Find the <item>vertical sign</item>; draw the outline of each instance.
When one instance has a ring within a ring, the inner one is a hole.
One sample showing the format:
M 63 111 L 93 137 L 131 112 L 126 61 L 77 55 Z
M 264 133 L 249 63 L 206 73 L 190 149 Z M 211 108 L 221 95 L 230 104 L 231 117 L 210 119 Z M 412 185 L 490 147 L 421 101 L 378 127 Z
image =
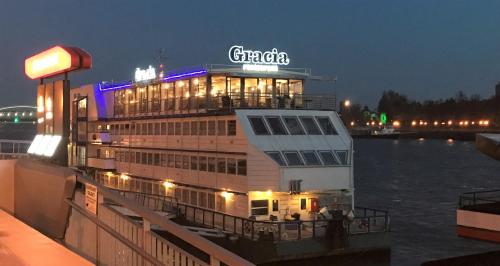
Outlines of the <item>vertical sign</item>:
M 97 190 L 96 186 L 86 183 L 85 186 L 85 206 L 88 211 L 96 215 L 97 213 L 97 205 L 98 203 Z

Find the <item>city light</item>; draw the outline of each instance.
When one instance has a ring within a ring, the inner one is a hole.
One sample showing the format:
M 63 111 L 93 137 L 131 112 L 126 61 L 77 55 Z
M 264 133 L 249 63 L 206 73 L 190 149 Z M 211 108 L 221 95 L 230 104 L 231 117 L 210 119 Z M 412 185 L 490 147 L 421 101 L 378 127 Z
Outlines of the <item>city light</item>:
M 121 179 L 125 181 L 130 179 L 130 177 L 129 176 L 125 174 L 121 174 L 120 177 Z
M 355 124 L 354 120 L 353 122 L 352 120 L 350 123 L 351 126 L 354 126 Z
M 344 102 L 344 106 L 347 107 L 349 107 L 351 104 L 350 100 L 345 100 Z
M 162 184 L 165 188 L 166 189 L 172 188 L 176 185 L 171 182 L 169 181 L 164 181 Z
M 412 121 L 411 124 L 411 126 L 416 126 L 417 122 L 416 121 Z
M 400 127 L 400 122 L 397 120 L 393 122 L 393 127 Z

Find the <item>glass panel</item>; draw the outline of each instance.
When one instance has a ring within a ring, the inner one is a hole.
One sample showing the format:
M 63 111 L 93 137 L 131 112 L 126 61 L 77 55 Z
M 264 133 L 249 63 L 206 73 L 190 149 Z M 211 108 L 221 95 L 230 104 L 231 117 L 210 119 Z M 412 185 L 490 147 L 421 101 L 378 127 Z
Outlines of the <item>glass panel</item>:
M 183 122 L 183 135 L 185 136 L 190 135 L 190 122 Z
M 168 154 L 168 167 L 173 168 L 175 167 L 175 159 L 174 154 Z
M 207 169 L 207 157 L 203 156 L 200 156 L 199 159 L 199 170 L 202 171 L 206 171 Z
M 224 76 L 213 76 L 211 79 L 212 83 L 211 94 L 211 96 L 216 97 L 220 97 L 220 96 L 225 94 L 226 90 L 226 77 Z
M 183 169 L 189 169 L 190 167 L 189 159 L 190 157 L 186 155 L 183 155 L 183 159 L 182 166 Z
M 199 124 L 199 134 L 200 136 L 204 136 L 207 135 L 207 122 L 205 121 L 200 121 Z
M 256 135 L 269 135 L 269 131 L 268 131 L 262 118 L 263 117 L 248 117 L 249 120 Z
M 300 117 L 300 119 L 306 130 L 309 135 L 322 135 L 321 131 L 312 117 Z
M 268 213 L 268 209 L 269 201 L 267 200 L 255 200 L 251 201 L 251 215 L 267 215 Z
M 175 131 L 175 126 L 174 122 L 168 122 L 168 135 L 174 135 Z
M 286 166 L 286 164 L 280 152 L 265 152 L 265 153 L 281 166 Z
M 276 135 L 287 135 L 287 133 L 279 117 L 266 117 L 267 122 L 270 127 L 273 134 Z
M 244 80 L 245 88 L 244 93 L 245 91 L 245 101 L 247 106 L 254 107 L 258 106 L 259 100 L 260 92 L 258 89 L 258 79 L 256 78 L 245 78 Z
M 321 163 L 319 159 L 314 151 L 303 151 L 301 152 L 302 154 L 306 165 L 321 165 Z
M 319 151 L 320 156 L 325 166 L 326 165 L 339 165 L 339 163 L 337 159 L 335 157 L 331 151 Z
M 234 159 L 227 159 L 227 173 L 230 174 L 236 174 L 236 160 Z
M 289 166 L 294 166 L 303 165 L 303 163 L 298 153 L 299 152 L 284 152 L 284 154 Z
M 198 157 L 196 156 L 191 156 L 191 170 L 197 170 L 198 168 Z
M 336 154 L 340 160 L 341 164 L 346 165 L 348 164 L 348 152 L 346 151 L 335 151 Z
M 177 136 L 182 134 L 182 123 L 180 122 L 175 122 L 175 135 L 177 135 Z
M 225 136 L 226 134 L 226 121 L 224 120 L 219 120 L 221 121 L 217 121 L 218 128 L 217 129 L 217 134 L 220 136 Z
M 227 135 L 230 136 L 235 136 L 236 134 L 236 121 L 234 120 L 228 120 L 227 125 Z
M 237 175 L 243 175 L 243 176 L 247 175 L 247 164 L 246 160 L 242 159 L 243 160 L 237 160 Z
M 197 135 L 198 135 L 198 122 L 196 121 L 192 121 L 191 124 L 191 134 L 192 136 Z
M 229 96 L 233 99 L 240 99 L 241 87 L 241 78 L 237 77 L 232 78 L 228 77 L 227 79 L 229 87 L 228 88 Z
M 285 123 L 291 135 L 304 135 L 305 133 L 305 132 L 297 117 L 283 117 Z
M 208 135 L 211 136 L 215 135 L 216 131 L 216 125 L 215 121 L 208 121 Z
M 226 173 L 226 159 L 224 158 L 217 158 L 217 172 L 220 173 Z
M 284 79 L 276 79 L 276 92 L 278 96 L 288 95 L 289 93 L 288 84 L 288 80 Z
M 178 154 L 175 154 L 175 168 L 181 168 L 182 164 L 182 156 Z
M 214 157 L 208 157 L 208 171 L 211 172 L 215 172 L 216 170 L 216 158 Z
M 322 130 L 325 135 L 336 135 L 337 133 L 329 117 L 316 117 L 317 120 Z

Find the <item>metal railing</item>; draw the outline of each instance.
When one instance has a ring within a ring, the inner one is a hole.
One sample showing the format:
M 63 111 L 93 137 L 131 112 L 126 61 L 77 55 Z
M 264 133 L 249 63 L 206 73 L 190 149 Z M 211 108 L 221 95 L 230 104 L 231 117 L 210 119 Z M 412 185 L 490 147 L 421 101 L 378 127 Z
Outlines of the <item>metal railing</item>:
M 137 117 L 161 115 L 176 114 L 184 114 L 197 113 L 211 111 L 231 111 L 242 108 L 283 109 L 327 110 L 335 110 L 336 104 L 336 96 L 332 94 L 325 95 L 319 94 L 289 94 L 275 95 L 256 92 L 242 94 L 230 95 L 196 96 L 180 97 L 161 99 L 151 101 L 142 100 L 114 105 L 114 117 Z
M 28 156 L 27 151 L 32 141 L 20 140 L 14 140 L 0 139 L 0 159 L 12 159 L 17 158 L 24 157 Z
M 459 208 L 464 209 L 479 209 L 477 210 L 483 209 L 486 211 L 489 209 L 488 206 L 492 206 L 495 208 L 490 211 L 495 211 L 500 212 L 500 189 L 495 190 L 491 190 L 472 192 L 467 192 L 460 195 L 459 200 Z
M 104 202 L 99 201 L 97 215 L 92 215 L 71 200 L 66 201 L 73 209 L 85 216 L 111 236 L 115 240 L 107 240 L 103 243 L 108 245 L 116 240 L 115 247 L 119 250 L 118 254 L 114 253 L 104 253 L 99 255 L 102 261 L 106 260 L 111 264 L 122 265 L 116 259 L 118 255 L 126 263 L 134 263 L 134 265 L 246 265 L 253 265 L 252 263 L 206 239 L 161 216 L 150 209 L 146 208 L 116 192 L 82 175 L 77 175 L 77 181 L 85 185 L 89 184 L 97 187 L 97 194 L 102 196 Z M 182 244 L 191 248 L 181 248 L 169 240 L 162 237 L 157 232 L 164 232 L 176 236 Z M 136 220 L 128 217 L 119 211 L 113 209 L 112 206 L 116 206 L 126 209 L 126 213 L 133 213 L 142 219 Z M 149 227 L 154 224 L 156 229 Z
M 114 188 L 126 197 L 134 199 L 143 206 L 156 211 L 175 213 L 177 216 L 182 218 L 185 222 L 200 226 L 222 230 L 225 233 L 253 240 L 267 240 L 276 242 L 289 241 L 294 241 L 304 239 L 317 239 L 329 237 L 328 230 L 340 225 L 346 234 L 357 234 L 389 231 L 389 216 L 387 211 L 358 207 L 355 210 L 355 218 L 350 222 L 346 219 L 341 218 L 337 221 L 324 219 L 308 220 L 270 221 L 257 221 L 252 219 L 231 215 L 218 211 L 182 203 L 172 197 L 125 190 Z

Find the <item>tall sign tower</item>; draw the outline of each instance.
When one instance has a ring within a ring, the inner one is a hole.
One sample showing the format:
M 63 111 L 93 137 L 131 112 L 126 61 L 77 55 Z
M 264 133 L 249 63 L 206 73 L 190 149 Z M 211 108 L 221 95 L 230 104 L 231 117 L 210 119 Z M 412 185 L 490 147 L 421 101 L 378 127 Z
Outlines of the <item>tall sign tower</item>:
M 25 72 L 28 77 L 35 80 L 39 79 L 39 84 L 37 88 L 37 134 L 27 152 L 36 156 L 48 158 L 58 164 L 68 166 L 68 149 L 70 129 L 70 109 L 71 105 L 70 96 L 70 82 L 68 79 L 68 73 L 72 71 L 91 68 L 92 62 L 91 55 L 79 48 L 71 47 L 56 46 L 25 59 Z

